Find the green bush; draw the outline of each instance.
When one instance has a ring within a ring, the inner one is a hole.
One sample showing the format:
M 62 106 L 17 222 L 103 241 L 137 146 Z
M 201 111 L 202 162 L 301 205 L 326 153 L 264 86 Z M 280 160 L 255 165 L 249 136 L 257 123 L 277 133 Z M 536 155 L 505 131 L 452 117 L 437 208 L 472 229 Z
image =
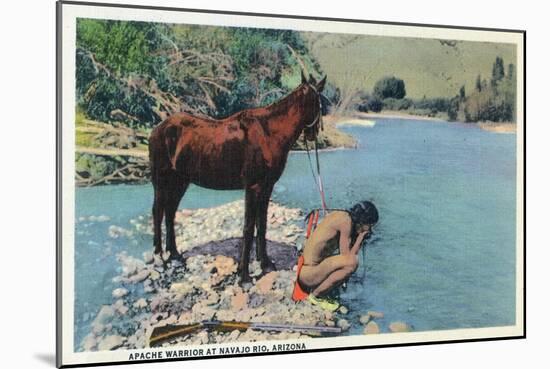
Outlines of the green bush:
M 444 98 L 422 98 L 424 99 L 414 101 L 413 105 L 415 109 L 421 109 L 428 110 L 434 112 L 444 112 L 448 111 L 450 104 L 450 99 Z
M 103 157 L 86 154 L 80 154 L 76 153 L 76 172 L 81 176 L 86 179 L 90 178 L 95 180 L 103 177 L 113 172 L 118 167 L 117 163 L 113 160 L 107 159 Z
M 372 97 L 367 103 L 367 109 L 373 112 L 380 112 L 383 108 L 383 101 L 376 97 Z
M 393 76 L 388 76 L 390 77 L 385 77 L 376 82 L 373 91 L 373 95 L 378 98 L 383 100 L 388 98 L 403 99 L 406 95 L 406 91 L 404 81 L 400 79 Z
M 402 98 L 402 99 L 391 98 L 387 98 L 383 100 L 383 108 L 387 110 L 406 110 L 410 108 L 413 104 L 411 100 L 409 99 Z

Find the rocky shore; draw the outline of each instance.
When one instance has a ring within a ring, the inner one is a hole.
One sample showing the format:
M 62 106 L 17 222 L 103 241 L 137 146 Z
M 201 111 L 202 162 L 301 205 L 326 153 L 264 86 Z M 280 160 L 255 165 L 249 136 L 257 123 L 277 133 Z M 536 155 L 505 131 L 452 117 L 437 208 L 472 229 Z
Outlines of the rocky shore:
M 271 202 L 268 215 L 268 252 L 278 270 L 263 275 L 258 262 L 253 261 L 250 266 L 253 284 L 245 288 L 240 287 L 237 279 L 238 249 L 242 227 L 243 201 L 237 201 L 216 208 L 178 211 L 176 219 L 176 229 L 178 249 L 183 255 L 182 260 L 168 261 L 168 255 L 155 255 L 148 251 L 139 258 L 133 257 L 124 252 L 117 255 L 120 273 L 113 280 L 112 303 L 101 307 L 91 324 L 90 333 L 81 341 L 79 351 L 92 351 L 145 348 L 149 346 L 149 338 L 154 327 L 170 324 L 191 324 L 206 320 L 212 320 L 330 326 L 340 326 L 345 333 L 353 323 L 362 325 L 365 334 L 375 334 L 381 331 L 376 321 L 384 316 L 379 312 L 368 312 L 360 317 L 359 321 L 350 321 L 347 307 L 343 306 L 336 312 L 328 312 L 306 302 L 295 303 L 291 297 L 296 274 L 295 269 L 297 246 L 302 243 L 303 230 L 302 225 L 303 215 L 299 209 L 290 209 Z M 202 330 L 166 342 L 163 346 L 180 345 L 192 345 L 241 341 L 248 342 L 282 339 L 306 339 L 313 336 L 298 332 L 264 332 L 250 329 L 246 331 L 221 332 Z M 109 230 L 110 237 L 124 237 L 131 233 L 151 233 L 151 222 L 149 217 L 140 217 L 132 221 L 135 229 L 129 230 L 111 226 Z M 398 322 L 389 326 L 390 331 L 407 331 L 409 326 Z

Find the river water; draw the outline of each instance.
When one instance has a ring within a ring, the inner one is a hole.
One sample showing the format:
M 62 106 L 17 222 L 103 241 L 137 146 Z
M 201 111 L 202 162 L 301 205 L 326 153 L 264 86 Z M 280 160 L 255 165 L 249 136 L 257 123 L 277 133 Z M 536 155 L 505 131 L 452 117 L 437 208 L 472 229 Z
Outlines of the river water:
M 399 119 L 378 119 L 374 127 L 342 126 L 343 130 L 355 136 L 359 142 L 358 149 L 329 151 L 320 153 L 321 166 L 329 207 L 349 207 L 359 200 L 372 200 L 379 209 L 380 221 L 366 247 L 364 258 L 340 300 L 350 308 L 349 320 L 353 322 L 369 310 L 383 311 L 385 316 L 379 323 L 384 329 L 391 321 L 400 320 L 412 325 L 415 331 L 502 326 L 515 324 L 515 291 L 516 135 L 490 133 L 468 124 Z M 131 230 L 130 220 L 149 214 L 152 202 L 152 187 L 148 185 L 119 185 L 76 189 L 76 222 L 75 319 L 75 346 L 89 332 L 90 324 L 101 305 L 112 303 L 111 291 L 115 288 L 111 280 L 119 271 L 115 255 L 122 250 L 136 256 L 152 249 L 152 237 L 139 234 L 117 238 L 110 237 L 108 230 L 113 224 Z M 284 205 L 302 208 L 305 212 L 320 205 L 305 153 L 292 153 L 289 158 L 284 174 L 277 184 L 272 199 Z M 179 208 L 209 207 L 244 198 L 242 191 L 209 191 L 191 185 Z M 362 328 L 353 324 L 350 334 L 359 334 Z M 110 219 L 93 218 L 102 215 Z

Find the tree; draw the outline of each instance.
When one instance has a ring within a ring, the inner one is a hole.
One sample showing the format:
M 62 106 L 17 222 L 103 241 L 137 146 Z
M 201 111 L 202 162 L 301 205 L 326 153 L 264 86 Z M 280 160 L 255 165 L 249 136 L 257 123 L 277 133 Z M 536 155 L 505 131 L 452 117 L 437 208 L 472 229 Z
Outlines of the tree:
M 481 75 L 480 77 L 479 73 L 476 79 L 475 87 L 478 92 L 481 92 L 482 88 Z
M 460 102 L 465 100 L 460 97 L 456 97 L 452 99 L 451 98 L 447 111 L 449 121 L 456 121 L 458 117 L 458 113 L 460 108 Z
M 508 80 L 515 80 L 515 65 L 511 63 L 508 66 L 508 71 L 507 76 L 506 76 Z
M 459 91 L 459 96 L 461 101 L 465 100 L 466 96 L 465 89 L 465 87 L 466 86 L 462 85 Z
M 493 65 L 492 71 L 491 86 L 494 87 L 503 79 L 505 75 L 503 59 L 500 57 L 496 57 L 496 59 Z
M 374 86 L 373 95 L 378 98 L 382 100 L 388 98 L 402 99 L 406 96 L 406 92 L 405 85 L 403 80 L 392 76 L 389 77 L 385 77 L 379 80 Z

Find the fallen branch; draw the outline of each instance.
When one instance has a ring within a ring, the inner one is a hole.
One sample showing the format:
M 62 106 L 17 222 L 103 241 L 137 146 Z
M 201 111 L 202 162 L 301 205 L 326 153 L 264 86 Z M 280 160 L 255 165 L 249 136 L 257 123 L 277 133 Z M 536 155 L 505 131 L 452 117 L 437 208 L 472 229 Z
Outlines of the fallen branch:
M 111 157 L 114 156 L 120 156 L 140 158 L 144 158 L 148 159 L 148 152 L 143 150 L 127 149 L 105 148 L 99 148 L 85 147 L 77 146 L 76 151 L 77 153 Z

